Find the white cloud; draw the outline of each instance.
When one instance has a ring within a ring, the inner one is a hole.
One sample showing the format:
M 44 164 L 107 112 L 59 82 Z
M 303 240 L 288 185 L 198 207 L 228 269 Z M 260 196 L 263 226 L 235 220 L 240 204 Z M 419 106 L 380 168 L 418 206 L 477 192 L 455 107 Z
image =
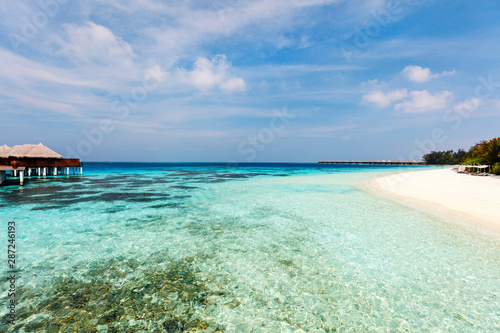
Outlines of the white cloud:
M 361 104 L 367 104 L 372 103 L 376 105 L 377 107 L 381 108 L 386 107 L 390 105 L 395 101 L 401 100 L 408 96 L 407 89 L 400 89 L 385 93 L 381 91 L 376 91 L 366 95 L 363 95 Z
M 147 11 L 152 12 L 161 12 L 169 9 L 168 7 L 160 1 L 150 0 L 96 0 L 95 3 L 101 5 L 108 6 L 112 6 L 116 9 L 125 12 L 130 13 L 134 13 Z
M 221 37 L 227 37 L 237 33 L 239 39 L 264 41 L 269 41 L 279 48 L 285 47 L 291 44 L 301 44 L 300 41 L 290 40 L 282 34 L 288 34 L 290 27 L 305 23 L 301 18 L 308 8 L 344 2 L 340 0 L 281 0 L 269 1 L 265 0 L 247 1 L 212 1 L 202 5 L 187 1 L 183 3 L 175 1 L 165 5 L 161 12 L 166 24 L 155 26 L 151 26 L 144 30 L 148 37 L 156 41 L 147 47 L 153 47 L 156 51 L 171 54 L 173 58 L 181 50 Z M 252 29 L 244 29 L 251 25 Z
M 118 37 L 109 29 L 101 25 L 96 24 L 92 22 L 87 22 L 84 26 L 66 25 L 66 32 L 69 40 L 65 41 L 59 39 L 58 43 L 60 47 L 58 53 L 71 59 L 75 59 L 87 63 L 101 63 L 108 64 L 124 62 L 130 62 L 134 55 L 133 49 L 129 44 Z
M 56 67 L 52 65 L 43 64 L 0 48 L 0 56 L 9 66 L 0 66 L 0 95 L 5 98 L 14 101 L 20 112 L 35 112 L 40 109 L 79 117 L 81 113 L 80 107 L 89 107 L 88 114 L 92 114 L 96 110 L 103 109 L 103 100 L 88 92 L 95 89 L 108 89 L 109 85 L 95 77 L 74 70 Z
M 136 54 L 132 46 L 107 27 L 88 21 L 81 25 L 70 24 L 66 25 L 61 33 L 50 35 L 52 55 L 63 57 L 69 62 L 65 66 L 81 76 L 90 77 L 97 81 L 109 91 L 115 91 L 131 88 L 130 84 L 135 84 L 144 78 L 144 71 L 158 63 L 155 59 L 149 59 Z M 65 63 L 62 59 L 60 63 Z
M 471 111 L 476 109 L 480 106 L 484 104 L 484 102 L 482 99 L 474 97 L 469 99 L 462 102 L 459 102 L 454 105 L 453 108 L 456 111 Z
M 453 111 L 457 114 L 461 115 L 463 118 L 467 118 L 472 115 L 474 115 L 477 117 L 498 117 L 500 114 L 500 100 L 496 99 L 483 99 L 475 97 L 472 97 L 463 101 L 456 102 L 453 106 Z
M 439 93 L 433 94 L 426 90 L 408 92 L 406 88 L 394 90 L 386 93 L 380 90 L 384 86 L 376 80 L 362 82 L 361 87 L 365 87 L 378 90 L 362 96 L 361 104 L 369 104 L 371 103 L 380 108 L 389 107 L 393 102 L 402 101 L 395 105 L 394 110 L 402 110 L 406 113 L 419 113 L 443 109 L 450 106 L 454 99 L 454 94 L 448 91 L 443 91 Z M 452 75 L 455 71 L 433 74 L 429 68 L 423 68 L 419 66 L 407 66 L 401 73 L 412 82 L 425 82 L 431 79 L 448 75 Z M 471 100 L 463 103 L 468 103 L 475 102 Z M 459 105 L 455 107 L 465 107 Z
M 222 83 L 220 86 L 221 89 L 227 92 L 239 91 L 243 91 L 246 90 L 246 83 L 243 79 L 235 77 L 234 77 Z
M 207 91 L 218 88 L 226 92 L 246 91 L 246 82 L 241 78 L 239 78 L 230 74 L 232 66 L 227 60 L 225 55 L 218 55 L 210 60 L 203 57 L 198 58 L 194 65 L 194 69 L 191 71 L 187 71 L 183 69 L 180 69 L 181 76 L 191 85 L 202 91 Z
M 10 86 L 17 85 L 19 89 L 31 86 L 45 87 L 49 85 L 62 85 L 82 87 L 101 88 L 106 88 L 98 79 L 89 77 L 84 75 L 79 75 L 73 71 L 39 63 L 9 51 L 0 48 L 0 58 L 9 66 L 0 66 L 0 76 L 4 82 Z
M 375 80 L 368 80 L 360 84 L 360 87 L 364 88 L 366 87 L 370 88 L 371 86 L 372 90 L 374 88 L 378 88 L 380 85 L 378 79 L 373 79 Z
M 411 91 L 409 95 L 410 99 L 401 103 L 396 104 L 394 109 L 397 111 L 402 110 L 406 113 L 420 113 L 444 109 L 450 106 L 454 98 L 453 92 L 445 91 L 433 95 L 426 90 L 420 91 Z
M 451 71 L 444 71 L 441 73 L 432 74 L 431 70 L 428 68 L 424 68 L 417 66 L 410 65 L 405 67 L 401 73 L 410 81 L 419 83 L 422 82 L 426 82 L 434 78 L 436 78 L 455 74 L 455 70 Z

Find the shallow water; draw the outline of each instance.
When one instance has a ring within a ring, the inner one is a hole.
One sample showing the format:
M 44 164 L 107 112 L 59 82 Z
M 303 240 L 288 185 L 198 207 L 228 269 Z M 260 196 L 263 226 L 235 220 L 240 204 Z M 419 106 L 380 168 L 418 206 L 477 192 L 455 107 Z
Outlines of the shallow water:
M 463 331 L 480 332 L 500 330 L 500 235 L 478 226 L 454 223 L 424 212 L 410 209 L 363 191 L 361 185 L 373 176 L 397 170 L 393 168 L 318 167 L 310 165 L 264 165 L 235 168 L 199 165 L 122 165 L 94 164 L 84 168 L 84 177 L 32 178 L 22 189 L 15 185 L 0 187 L 0 209 L 2 213 L 2 230 L 7 230 L 7 221 L 16 221 L 20 296 L 16 327 L 6 325 L 6 308 L 2 306 L 2 331 L 158 331 L 292 332 L 300 329 L 307 332 L 418 331 Z M 2 282 L 2 305 L 7 301 L 7 283 Z M 5 264 L 2 268 L 2 281 L 6 280 Z

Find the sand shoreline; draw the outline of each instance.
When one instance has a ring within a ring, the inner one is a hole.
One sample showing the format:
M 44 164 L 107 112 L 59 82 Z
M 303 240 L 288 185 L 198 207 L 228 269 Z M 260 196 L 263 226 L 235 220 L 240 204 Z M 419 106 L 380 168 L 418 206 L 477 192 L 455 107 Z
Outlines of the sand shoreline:
M 378 191 L 382 192 L 399 201 L 409 203 L 437 212 L 459 217 L 482 225 L 500 231 L 500 176 L 491 176 L 482 177 L 456 173 L 449 168 L 442 169 L 426 170 L 398 173 L 380 177 L 371 180 L 371 186 Z

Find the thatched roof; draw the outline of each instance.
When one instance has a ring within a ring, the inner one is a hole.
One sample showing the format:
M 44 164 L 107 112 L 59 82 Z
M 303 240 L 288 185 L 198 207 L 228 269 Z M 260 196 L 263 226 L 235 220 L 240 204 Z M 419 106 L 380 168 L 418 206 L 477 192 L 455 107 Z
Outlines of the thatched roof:
M 10 148 L 5 145 L 0 147 L 0 157 L 5 158 L 11 157 L 20 158 L 62 158 L 63 156 L 59 154 L 45 146 L 41 142 L 37 145 L 32 144 L 18 145 L 14 146 Z
M 9 152 L 9 157 L 19 157 L 17 158 L 23 157 L 27 157 L 26 155 L 28 154 L 30 150 L 31 150 L 36 146 L 32 144 L 26 144 L 21 146 L 17 145 L 11 148 L 11 149 Z
M 9 146 L 5 145 L 1 146 L 0 147 L 0 158 L 4 158 L 8 157 L 8 152 L 12 149 Z
M 0 151 L 0 158 L 6 158 L 10 157 L 10 153 L 14 150 L 22 146 L 16 145 L 14 146 L 9 148 L 9 147 L 5 145 L 1 147 L 5 147 L 1 153 Z
M 54 151 L 40 143 L 38 145 L 34 146 L 34 148 L 29 151 L 25 157 L 34 158 L 62 158 L 63 156 Z

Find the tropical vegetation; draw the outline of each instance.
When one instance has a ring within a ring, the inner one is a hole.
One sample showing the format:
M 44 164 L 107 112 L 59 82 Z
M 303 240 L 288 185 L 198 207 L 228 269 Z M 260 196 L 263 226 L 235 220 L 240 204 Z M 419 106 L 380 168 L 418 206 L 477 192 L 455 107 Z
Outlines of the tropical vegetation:
M 432 151 L 429 153 L 424 155 L 423 158 L 428 165 L 453 165 L 457 164 L 470 165 L 490 165 L 492 173 L 500 175 L 500 137 L 494 138 L 489 141 L 483 141 L 478 143 L 473 146 L 466 152 L 465 150 L 461 149 L 455 152 L 453 150 L 443 151 Z
M 428 154 L 424 155 L 423 158 L 428 165 L 454 165 L 459 164 L 465 161 L 467 157 L 467 153 L 464 149 L 459 149 L 456 153 L 452 150 L 444 151 L 432 151 Z

